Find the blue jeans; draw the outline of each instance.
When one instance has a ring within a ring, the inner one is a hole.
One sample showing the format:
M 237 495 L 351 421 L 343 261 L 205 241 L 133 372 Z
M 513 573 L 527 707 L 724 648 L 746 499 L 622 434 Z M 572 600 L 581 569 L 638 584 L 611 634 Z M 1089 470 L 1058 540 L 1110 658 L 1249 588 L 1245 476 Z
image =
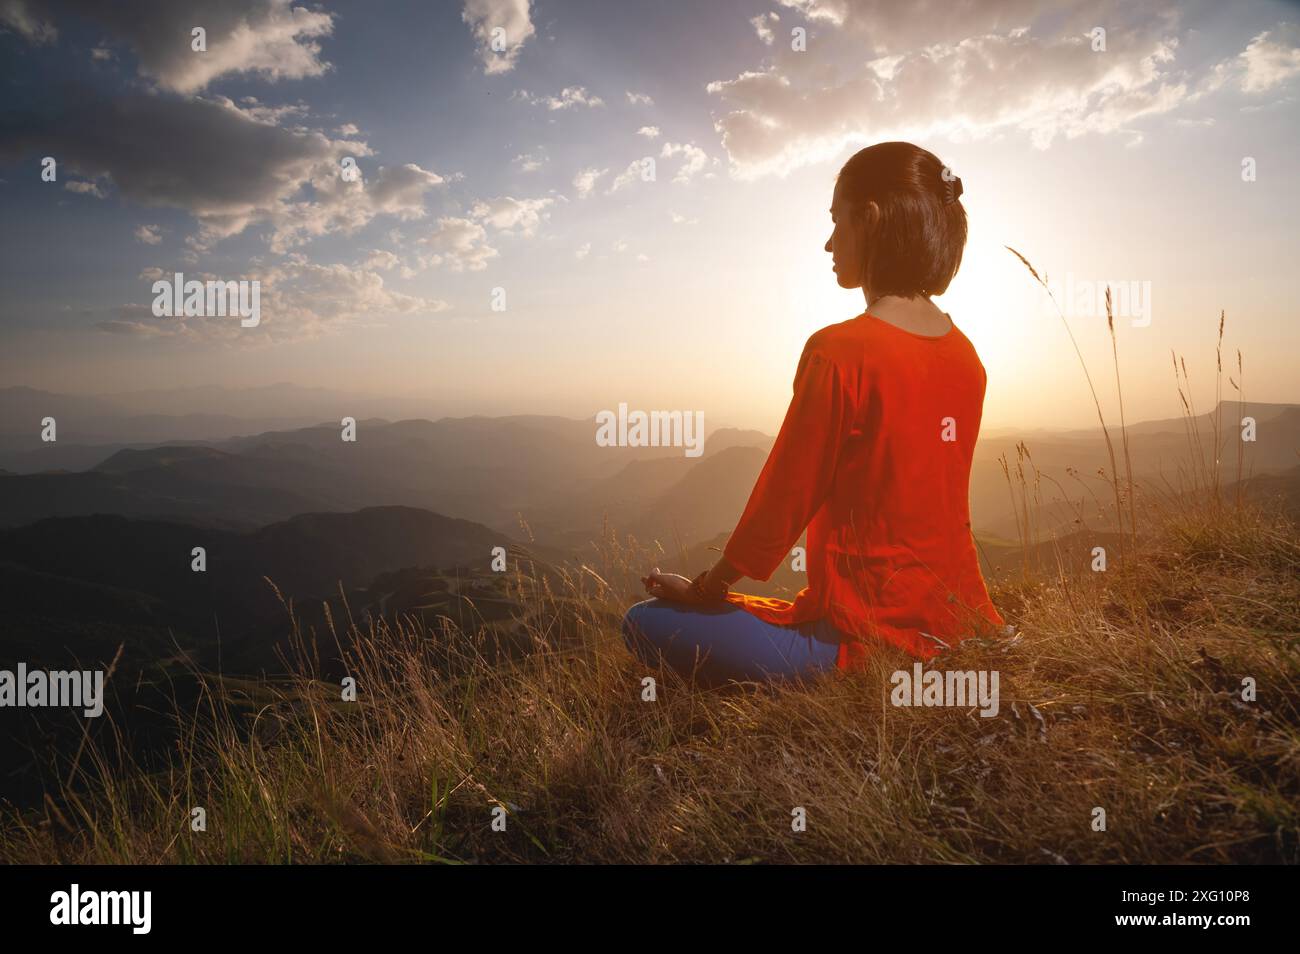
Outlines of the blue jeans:
M 654 598 L 633 605 L 624 617 L 622 626 L 625 643 L 634 654 L 649 665 L 657 665 L 660 658 L 676 671 L 706 687 L 721 686 L 730 680 L 751 681 L 779 680 L 835 669 L 840 641 L 847 638 L 825 619 L 787 627 L 769 623 L 734 605 L 706 606 L 690 605 Z

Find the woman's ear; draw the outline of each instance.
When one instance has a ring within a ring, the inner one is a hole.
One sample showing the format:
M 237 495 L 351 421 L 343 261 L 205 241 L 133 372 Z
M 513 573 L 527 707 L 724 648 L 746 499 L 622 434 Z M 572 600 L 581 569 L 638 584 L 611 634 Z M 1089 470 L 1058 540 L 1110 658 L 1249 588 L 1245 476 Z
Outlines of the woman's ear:
M 870 200 L 863 206 L 861 214 L 861 223 L 864 230 L 864 234 L 869 237 L 874 231 L 879 222 L 881 213 L 878 205 L 874 200 Z
M 860 287 L 867 289 L 870 270 L 871 249 L 875 232 L 880 219 L 881 211 L 876 201 L 869 201 L 860 209 L 858 223 L 858 237 L 861 260 L 860 269 Z

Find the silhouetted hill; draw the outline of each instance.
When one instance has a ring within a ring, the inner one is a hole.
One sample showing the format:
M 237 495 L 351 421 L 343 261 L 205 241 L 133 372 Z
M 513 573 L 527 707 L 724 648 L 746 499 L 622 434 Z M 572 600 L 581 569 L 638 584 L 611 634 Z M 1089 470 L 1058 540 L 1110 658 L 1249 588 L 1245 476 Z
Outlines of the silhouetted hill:
M 412 508 L 390 507 L 347 513 L 307 514 L 248 533 L 105 515 L 47 520 L 0 532 L 0 587 L 7 608 L 6 649 L 22 646 L 42 657 L 85 651 L 82 644 L 56 645 L 50 633 L 68 630 L 67 621 L 77 621 L 93 631 L 97 623 L 175 630 L 179 645 L 200 651 L 212 645 L 219 632 L 234 640 L 267 635 L 285 613 L 266 579 L 276 583 L 284 597 L 304 601 L 337 596 L 339 584 L 348 589 L 364 586 L 378 575 L 407 567 L 446 568 L 457 566 L 470 573 L 488 571 L 493 546 L 509 546 L 512 541 L 480 525 Z M 191 567 L 194 547 L 206 550 L 206 572 L 195 572 Z M 269 664 L 267 640 L 254 654 L 261 665 Z

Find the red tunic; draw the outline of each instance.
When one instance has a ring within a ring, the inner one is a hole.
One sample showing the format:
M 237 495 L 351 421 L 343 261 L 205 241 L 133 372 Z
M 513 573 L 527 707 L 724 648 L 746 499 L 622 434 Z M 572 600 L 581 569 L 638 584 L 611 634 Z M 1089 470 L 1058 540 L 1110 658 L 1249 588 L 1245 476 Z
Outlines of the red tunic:
M 795 378 L 794 395 L 774 445 L 724 553 L 736 569 L 752 579 L 768 580 L 807 528 L 807 586 L 790 601 L 733 593 L 728 599 L 768 622 L 786 625 L 825 618 L 853 639 L 840 647 L 838 668 L 856 668 L 881 639 L 925 660 L 943 650 L 933 636 L 950 645 L 974 633 L 987 634 L 1004 623 L 990 599 L 980 571 L 969 518 L 969 477 L 982 411 L 987 375 L 970 341 L 954 326 L 941 337 L 918 336 L 865 313 L 815 332 L 806 343 Z

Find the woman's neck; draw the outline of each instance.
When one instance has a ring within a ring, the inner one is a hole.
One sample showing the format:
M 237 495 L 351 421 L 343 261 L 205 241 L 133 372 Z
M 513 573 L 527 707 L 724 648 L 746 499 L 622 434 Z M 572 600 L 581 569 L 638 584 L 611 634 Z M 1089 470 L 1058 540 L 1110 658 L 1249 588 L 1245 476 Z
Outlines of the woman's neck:
M 952 325 L 951 318 L 927 297 L 906 298 L 890 295 L 885 295 L 872 299 L 867 295 L 868 313 L 886 322 L 919 335 L 938 336 L 946 333 Z

